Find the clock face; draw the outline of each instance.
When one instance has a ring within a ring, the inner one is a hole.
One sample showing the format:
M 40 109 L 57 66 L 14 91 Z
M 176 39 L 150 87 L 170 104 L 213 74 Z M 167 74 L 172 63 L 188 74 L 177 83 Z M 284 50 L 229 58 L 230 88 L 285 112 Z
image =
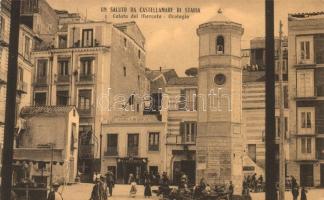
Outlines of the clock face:
M 225 75 L 220 73 L 220 74 L 215 75 L 214 80 L 215 84 L 219 85 L 223 85 L 225 83 L 226 79 Z

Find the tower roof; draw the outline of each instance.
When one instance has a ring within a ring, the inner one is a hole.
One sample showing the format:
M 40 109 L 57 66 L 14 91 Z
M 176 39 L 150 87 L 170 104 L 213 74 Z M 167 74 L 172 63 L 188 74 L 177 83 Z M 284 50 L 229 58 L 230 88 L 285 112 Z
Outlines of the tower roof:
M 223 14 L 223 12 L 221 8 L 216 12 L 218 13 L 209 20 L 211 22 L 231 22 L 231 20 Z

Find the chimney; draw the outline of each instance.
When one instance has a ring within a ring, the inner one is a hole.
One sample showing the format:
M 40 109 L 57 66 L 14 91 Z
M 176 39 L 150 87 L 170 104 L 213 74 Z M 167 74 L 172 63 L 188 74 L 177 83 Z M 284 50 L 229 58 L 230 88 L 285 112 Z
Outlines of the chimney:
M 160 66 L 159 70 L 160 68 L 160 73 L 162 71 L 162 67 Z

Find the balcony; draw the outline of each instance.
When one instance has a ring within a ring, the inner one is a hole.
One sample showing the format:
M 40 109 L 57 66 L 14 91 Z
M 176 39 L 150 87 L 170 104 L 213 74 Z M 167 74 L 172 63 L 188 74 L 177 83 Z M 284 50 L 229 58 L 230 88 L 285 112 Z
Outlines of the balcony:
M 79 145 L 79 158 L 84 159 L 90 159 L 94 158 L 94 144 L 90 144 L 88 145 Z
M 55 79 L 57 84 L 68 84 L 71 80 L 71 75 L 55 75 Z
M 87 74 L 80 74 L 77 81 L 78 84 L 94 84 L 95 79 L 95 75 L 93 74 L 85 75 Z
M 118 150 L 116 146 L 112 147 L 108 147 L 107 150 L 107 151 L 104 152 L 104 156 L 110 157 L 111 156 L 118 156 Z
M 37 76 L 35 79 L 34 86 L 47 86 L 48 84 L 48 80 L 49 80 L 47 76 Z
M 168 134 L 166 140 L 166 144 L 169 145 L 194 145 L 196 144 L 195 139 L 194 137 L 194 141 L 185 141 L 181 135 L 172 135 Z
M 82 117 L 92 117 L 94 113 L 93 114 L 93 109 L 89 108 L 90 109 L 77 108 L 78 112 L 81 118 Z
M 128 146 L 127 151 L 127 155 L 130 157 L 135 157 L 139 155 L 139 153 L 138 148 L 139 150 L 138 146 Z
M 17 86 L 17 93 L 22 94 L 26 94 L 27 92 L 27 83 L 22 81 L 18 81 Z

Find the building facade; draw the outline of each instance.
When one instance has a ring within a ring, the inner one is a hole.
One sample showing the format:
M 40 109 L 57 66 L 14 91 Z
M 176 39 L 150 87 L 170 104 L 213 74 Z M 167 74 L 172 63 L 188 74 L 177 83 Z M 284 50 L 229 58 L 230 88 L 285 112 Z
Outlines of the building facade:
M 102 129 L 101 125 L 105 120 L 109 120 L 113 117 L 121 114 L 124 104 L 114 103 L 116 95 L 125 95 L 127 99 L 132 94 L 141 95 L 147 86 L 144 73 L 145 53 L 144 46 L 145 40 L 136 24 L 133 22 L 120 24 L 114 24 L 107 22 L 89 22 L 77 22 L 63 24 L 55 35 L 54 46 L 38 49 L 33 54 L 36 65 L 34 73 L 34 80 L 33 91 L 34 105 L 76 105 L 80 116 L 80 130 L 79 167 L 80 171 L 84 174 L 89 176 L 83 178 L 88 180 L 92 178 L 91 174 L 95 171 L 100 171 L 100 149 Z M 134 102 L 135 108 L 139 104 Z
M 255 164 L 254 168 L 260 168 L 263 175 L 264 172 L 265 164 L 265 97 L 266 93 L 265 88 L 265 70 L 267 66 L 265 64 L 265 39 L 260 37 L 250 40 L 250 65 L 243 64 L 243 77 L 242 90 L 243 100 L 242 98 L 243 114 L 242 112 L 244 126 L 245 148 L 246 153 Z M 283 78 L 284 100 L 284 108 L 286 135 L 288 132 L 288 121 L 289 117 L 288 96 L 288 49 L 287 38 L 284 38 L 282 42 L 283 64 Z M 275 90 L 275 101 L 276 129 L 276 134 L 277 152 L 279 152 L 279 84 L 276 80 Z M 279 63 L 278 53 L 279 49 L 279 40 L 277 37 L 275 40 L 275 65 L 276 79 L 278 81 Z M 286 143 L 286 149 L 289 149 L 287 145 Z M 288 151 L 286 157 L 289 157 Z
M 288 31 L 289 55 L 288 59 L 289 67 L 289 104 L 290 108 L 289 117 L 290 128 L 289 135 L 289 146 L 288 175 L 294 175 L 301 186 L 324 186 L 324 164 L 323 160 L 324 144 L 323 135 L 324 131 L 323 122 L 323 110 L 324 106 L 323 101 L 323 77 L 324 69 L 323 71 L 324 27 L 324 13 L 302 13 L 300 14 L 290 14 L 288 18 Z
M 26 129 L 20 132 L 17 142 L 17 148 L 14 149 L 14 154 L 13 158 L 15 162 L 14 169 L 14 183 L 20 183 L 24 180 L 33 180 L 37 183 L 42 183 L 49 186 L 50 181 L 62 183 L 74 183 L 77 175 L 78 143 L 78 138 L 79 116 L 75 107 L 69 106 L 58 106 L 32 107 L 28 106 L 21 109 L 21 116 L 26 122 Z M 25 169 L 25 173 L 21 173 L 21 169 Z

